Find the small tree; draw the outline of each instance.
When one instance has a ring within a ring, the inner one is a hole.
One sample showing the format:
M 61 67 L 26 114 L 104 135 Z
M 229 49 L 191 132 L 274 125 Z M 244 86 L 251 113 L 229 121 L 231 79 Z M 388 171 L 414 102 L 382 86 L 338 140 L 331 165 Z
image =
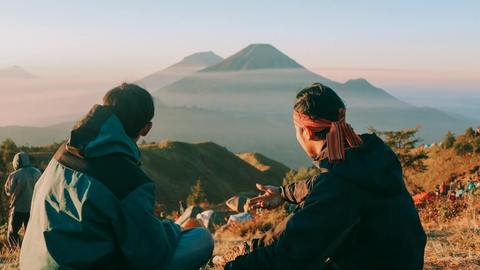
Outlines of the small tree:
M 455 134 L 450 131 L 448 131 L 442 143 L 443 147 L 446 149 L 448 149 L 453 147 L 456 141 L 456 139 Z
M 480 153 L 480 137 L 478 138 L 476 138 L 474 142 L 474 146 L 475 150 L 476 153 Z
M 454 147 L 455 149 L 456 154 L 462 156 L 467 155 L 465 154 L 473 153 L 474 149 L 473 145 L 471 143 L 467 142 L 457 142 Z
M 426 166 L 423 161 L 429 157 L 424 150 L 420 150 L 416 149 L 416 144 L 421 140 L 415 136 L 419 130 L 418 126 L 417 128 L 403 129 L 399 131 L 378 131 L 373 128 L 369 130 L 377 134 L 383 138 L 386 144 L 390 146 L 397 155 L 402 165 L 404 171 L 409 170 L 415 172 L 422 172 L 426 170 Z
M 466 138 L 471 139 L 475 137 L 475 131 L 472 127 L 468 127 L 470 128 L 467 128 L 465 132 L 465 136 Z
M 8 171 L 12 169 L 12 163 L 11 163 L 14 156 L 19 150 L 17 146 L 13 140 L 9 139 L 5 139 L 0 146 L 1 156 L 2 166 L 5 171 Z
M 197 205 L 201 203 L 207 202 L 207 196 L 203 189 L 203 187 L 200 178 L 198 178 L 194 186 L 191 187 L 191 192 L 189 196 L 188 194 L 187 201 L 187 202 L 189 206 L 193 205 Z

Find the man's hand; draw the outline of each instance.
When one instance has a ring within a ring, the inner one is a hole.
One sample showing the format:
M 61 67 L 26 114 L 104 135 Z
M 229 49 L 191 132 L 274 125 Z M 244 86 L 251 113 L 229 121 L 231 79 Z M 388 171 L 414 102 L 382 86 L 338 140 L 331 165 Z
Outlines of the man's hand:
M 276 186 L 256 184 L 257 189 L 265 193 L 254 198 L 248 200 L 247 205 L 248 209 L 257 209 L 259 208 L 271 210 L 283 205 L 284 201 L 283 197 L 281 195 L 281 188 Z

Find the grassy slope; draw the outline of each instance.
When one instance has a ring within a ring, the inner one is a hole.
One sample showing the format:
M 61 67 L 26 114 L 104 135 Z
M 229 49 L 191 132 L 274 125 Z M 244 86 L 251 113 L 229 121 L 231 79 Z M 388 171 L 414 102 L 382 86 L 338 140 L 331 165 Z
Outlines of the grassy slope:
M 447 182 L 454 175 L 459 175 L 464 173 L 468 174 L 470 170 L 471 170 L 480 164 L 480 154 L 470 154 L 463 156 L 458 156 L 453 149 L 444 149 L 439 146 L 433 146 L 433 147 L 425 149 L 429 157 L 425 162 L 427 166 L 427 170 L 424 172 L 411 175 L 406 175 L 412 182 L 428 191 L 433 191 L 436 184 L 441 184 L 443 180 Z
M 271 169 L 263 171 L 258 169 L 223 147 L 211 142 L 193 144 L 177 142 L 164 142 L 158 145 L 149 145 L 142 148 L 142 158 L 146 172 L 156 181 L 157 193 L 157 199 L 169 209 L 175 209 L 178 205 L 178 201 L 187 197 L 196 180 L 201 179 L 203 187 L 211 203 L 219 203 L 239 192 L 254 191 L 256 182 L 262 182 L 268 184 L 281 184 L 283 177 L 289 170 L 286 166 L 266 158 L 261 160 L 261 166 L 267 166 Z

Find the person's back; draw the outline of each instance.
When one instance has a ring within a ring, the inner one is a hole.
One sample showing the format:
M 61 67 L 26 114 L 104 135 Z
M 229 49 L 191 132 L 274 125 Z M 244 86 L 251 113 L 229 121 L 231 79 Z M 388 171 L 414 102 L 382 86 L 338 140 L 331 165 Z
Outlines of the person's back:
M 15 211 L 26 213 L 30 212 L 31 201 L 35 184 L 39 178 L 41 174 L 40 170 L 32 166 L 32 165 L 28 156 L 25 152 L 20 152 L 15 155 L 13 161 L 13 167 L 15 171 L 10 174 L 6 182 L 5 187 L 5 192 L 10 198 L 10 207 L 15 209 Z
M 18 232 L 22 225 L 26 227 L 28 223 L 32 197 L 35 184 L 41 175 L 41 171 L 32 166 L 28 155 L 24 152 L 20 152 L 15 155 L 12 163 L 15 171 L 9 175 L 5 184 L 4 189 L 6 194 L 9 198 L 9 216 L 8 237 L 10 245 L 20 244 L 19 241 Z
M 178 225 L 170 221 L 162 221 L 154 216 L 155 187 L 152 181 L 140 168 L 140 153 L 135 141 L 150 131 L 153 114 L 153 101 L 149 93 L 137 86 L 125 84 L 107 93 L 105 104 L 95 106 L 84 119 L 76 124 L 67 143 L 60 146 L 35 188 L 30 224 L 27 229 L 20 257 L 20 268 L 32 270 L 39 269 L 171 269 L 173 263 L 179 263 L 175 259 L 186 233 L 181 231 Z M 207 248 L 198 253 L 198 257 L 192 258 L 191 265 L 199 264 L 208 257 L 212 247 L 210 234 L 201 230 L 186 235 L 196 240 L 204 240 L 198 246 Z M 118 111 L 121 102 L 126 102 L 128 110 L 123 106 L 122 111 Z M 185 265 L 189 261 L 183 258 Z

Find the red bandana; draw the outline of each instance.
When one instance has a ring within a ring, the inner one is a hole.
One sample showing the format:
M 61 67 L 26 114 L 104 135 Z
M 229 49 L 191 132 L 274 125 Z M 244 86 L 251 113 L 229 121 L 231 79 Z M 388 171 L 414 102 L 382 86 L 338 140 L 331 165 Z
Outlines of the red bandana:
M 356 134 L 351 126 L 345 122 L 345 117 L 346 109 L 340 109 L 339 112 L 338 121 L 334 122 L 326 119 L 311 119 L 310 116 L 300 113 L 294 110 L 293 113 L 293 118 L 294 124 L 298 127 L 306 129 L 309 133 L 310 136 L 325 129 L 330 128 L 330 130 L 327 135 L 327 156 L 330 162 L 335 162 L 345 160 L 345 140 L 351 149 L 362 145 L 362 140 L 359 135 Z

